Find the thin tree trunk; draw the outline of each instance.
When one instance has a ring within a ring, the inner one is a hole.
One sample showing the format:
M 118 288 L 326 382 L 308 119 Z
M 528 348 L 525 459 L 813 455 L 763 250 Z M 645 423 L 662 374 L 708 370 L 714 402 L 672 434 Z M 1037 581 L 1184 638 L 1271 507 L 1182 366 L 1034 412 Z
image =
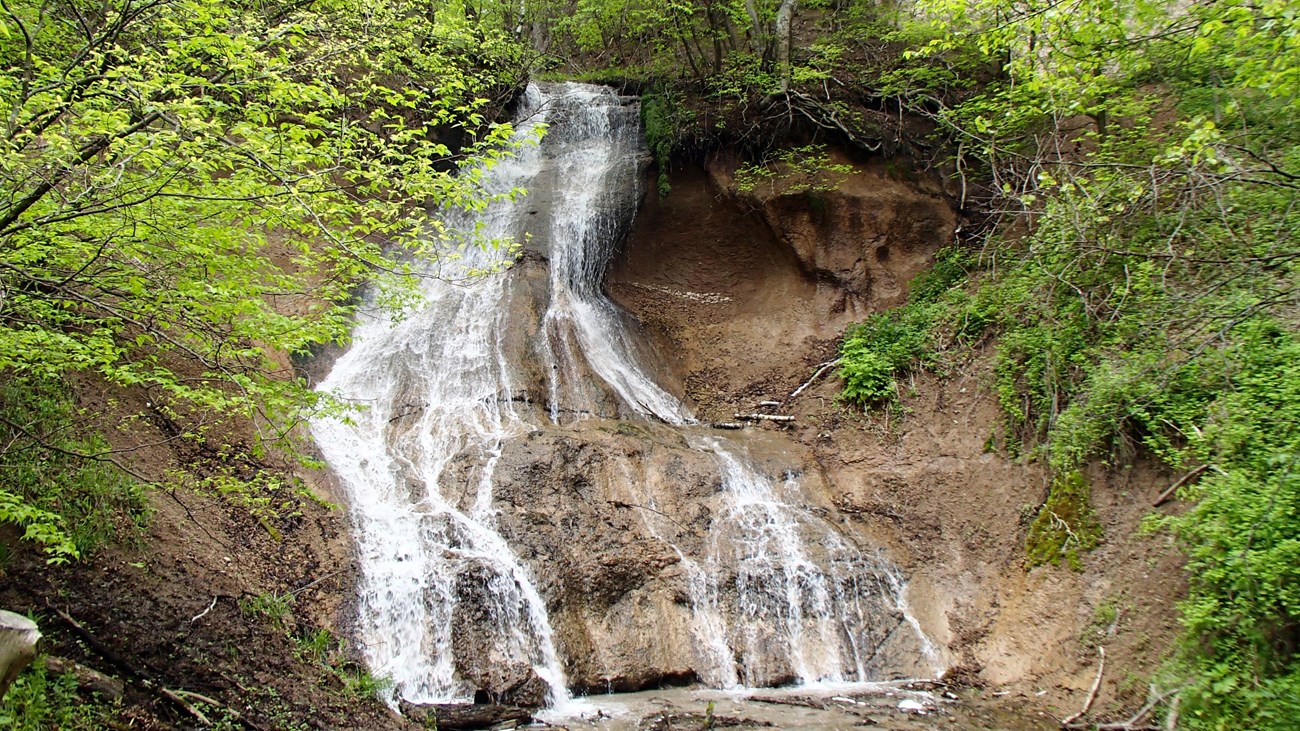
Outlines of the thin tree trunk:
M 792 20 L 796 5 L 796 0 L 782 0 L 777 12 L 775 23 L 776 61 L 778 72 L 781 76 L 781 89 L 783 93 L 789 91 L 791 77 L 790 56 L 790 47 L 792 39 Z
M 754 0 L 745 0 L 745 7 L 751 21 L 751 27 L 749 35 L 749 43 L 751 51 L 761 60 L 765 56 L 762 24 L 756 8 Z
M 8 611 L 0 610 L 0 700 L 4 696 L 11 684 L 22 670 L 34 659 L 36 644 L 41 635 L 36 624 L 24 616 Z
M 673 20 L 676 27 L 678 37 L 686 54 L 688 62 L 696 79 L 700 79 L 704 78 L 700 72 L 699 68 L 691 51 L 690 44 L 685 34 L 682 29 L 680 21 L 674 13 Z

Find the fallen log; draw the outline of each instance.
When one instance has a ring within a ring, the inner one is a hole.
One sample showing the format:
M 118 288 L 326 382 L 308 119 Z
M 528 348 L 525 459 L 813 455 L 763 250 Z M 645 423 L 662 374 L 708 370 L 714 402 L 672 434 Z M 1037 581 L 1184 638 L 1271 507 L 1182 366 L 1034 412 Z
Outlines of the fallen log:
M 0 699 L 3 698 L 9 687 L 19 674 L 35 657 L 35 647 L 41 635 L 35 622 L 19 614 L 0 609 Z
M 757 413 L 747 414 L 736 413 L 733 418 L 744 421 L 770 421 L 782 423 L 793 422 L 796 418 L 791 415 L 761 414 Z
M 65 658 L 54 656 L 45 656 L 44 663 L 48 671 L 63 675 L 72 675 L 79 688 L 95 693 L 110 699 L 117 699 L 123 696 L 125 688 L 124 682 L 94 669 Z
M 738 422 L 715 422 L 710 424 L 711 427 L 717 429 L 734 430 L 745 429 L 746 424 Z

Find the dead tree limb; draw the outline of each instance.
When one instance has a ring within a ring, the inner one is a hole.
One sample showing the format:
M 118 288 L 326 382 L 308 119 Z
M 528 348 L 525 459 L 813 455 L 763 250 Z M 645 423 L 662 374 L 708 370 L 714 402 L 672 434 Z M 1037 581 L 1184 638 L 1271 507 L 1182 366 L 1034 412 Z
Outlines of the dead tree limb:
M 1175 482 L 1160 495 L 1153 503 L 1153 507 L 1158 507 L 1162 505 L 1170 499 L 1180 487 L 1202 474 L 1209 467 L 1208 463 L 1199 466 L 1191 471 Z
M 1105 666 L 1105 647 L 1098 646 L 1098 651 L 1100 658 L 1096 676 L 1083 706 L 1080 711 L 1060 721 L 1062 728 L 1069 728 L 1069 725 L 1083 716 L 1089 711 L 1098 693 L 1103 677 Z
M 1153 687 L 1149 701 L 1136 713 L 1126 721 L 1095 724 L 1074 724 L 1069 728 L 1076 729 L 1088 728 L 1097 731 L 1162 731 L 1158 727 L 1142 723 L 1154 709 L 1172 695 L 1175 696 L 1175 705 L 1181 688 L 1177 688 L 1161 694 L 1156 694 Z M 1176 716 L 1176 704 L 1170 712 Z
M 93 651 L 124 674 L 133 683 L 139 687 L 170 702 L 172 705 L 206 726 L 212 724 L 206 715 L 186 698 L 191 698 L 223 711 L 246 727 L 258 731 L 264 731 L 261 727 L 246 718 L 236 710 L 207 697 L 187 691 L 170 689 L 152 679 L 144 672 L 107 646 L 85 627 L 69 615 L 51 604 L 47 603 L 47 608 L 54 613 Z
M 839 358 L 820 364 L 817 369 L 809 379 L 787 396 L 783 403 L 788 403 L 794 399 L 805 390 L 824 373 L 833 367 L 839 364 L 840 360 Z
M 61 657 L 46 655 L 43 660 L 47 671 L 62 675 L 72 675 L 75 679 L 78 687 L 111 699 L 117 699 L 123 697 L 125 690 L 124 683 L 120 680 L 89 667 Z
M 791 415 L 761 414 L 757 413 L 747 414 L 736 413 L 733 418 L 744 421 L 769 421 L 783 423 L 793 422 L 796 418 Z
M 645 510 L 659 515 L 686 531 L 686 527 L 669 515 L 657 509 L 643 505 L 629 503 L 617 500 L 608 500 L 608 504 L 617 509 L 636 509 Z

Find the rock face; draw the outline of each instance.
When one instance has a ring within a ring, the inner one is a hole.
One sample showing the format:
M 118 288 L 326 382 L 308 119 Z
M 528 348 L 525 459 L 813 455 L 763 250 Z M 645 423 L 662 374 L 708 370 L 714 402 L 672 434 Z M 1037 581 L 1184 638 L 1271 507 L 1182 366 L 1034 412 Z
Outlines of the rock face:
M 718 663 L 700 632 L 698 597 L 693 596 L 691 563 L 704 564 L 706 556 L 726 555 L 729 543 L 728 505 L 716 456 L 691 447 L 680 429 L 644 422 L 588 419 L 573 425 L 543 427 L 505 446 L 495 475 L 499 528 L 521 558 L 532 567 L 547 606 L 571 687 L 586 692 L 626 691 L 696 681 Z M 854 606 L 871 616 L 861 637 L 868 676 L 925 675 L 932 671 L 914 633 L 904 625 L 887 586 L 860 586 L 862 601 Z M 747 455 L 761 455 L 762 471 L 780 475 L 799 469 L 803 457 L 778 434 L 758 432 L 743 436 Z M 776 686 L 794 681 L 798 670 L 780 657 L 762 662 L 749 661 L 742 679 L 749 685 Z M 735 587 L 747 570 L 742 563 L 719 570 L 721 615 L 739 619 L 746 611 Z M 799 489 L 814 523 L 830 513 L 822 482 L 812 473 L 800 475 Z M 882 581 L 873 552 L 857 558 L 864 564 L 845 569 L 844 581 Z M 781 627 L 772 625 L 749 641 L 779 646 Z M 739 649 L 745 642 L 734 636 L 728 639 Z M 812 546 L 814 552 L 832 551 L 831 546 Z M 827 556 L 809 559 L 825 565 Z
M 827 299 L 831 312 L 877 310 L 901 303 L 907 282 L 927 267 L 936 248 L 952 241 L 956 223 L 955 215 L 948 201 L 916 184 L 896 179 L 884 171 L 867 168 L 847 176 L 833 191 L 787 192 L 778 187 L 749 194 L 744 199 L 760 207 L 765 221 L 774 235 L 794 253 L 804 271 L 823 284 L 820 294 Z M 709 168 L 715 181 L 725 186 L 728 182 L 728 169 L 719 161 Z

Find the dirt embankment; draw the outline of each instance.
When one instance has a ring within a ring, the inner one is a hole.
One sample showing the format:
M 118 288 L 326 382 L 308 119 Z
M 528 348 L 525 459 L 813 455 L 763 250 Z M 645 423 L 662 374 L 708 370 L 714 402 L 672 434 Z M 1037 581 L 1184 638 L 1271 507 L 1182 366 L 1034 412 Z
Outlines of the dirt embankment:
M 836 402 L 840 381 L 830 369 L 792 401 L 786 401 L 820 365 L 836 358 L 836 341 L 846 325 L 904 300 L 907 281 L 931 263 L 934 251 L 952 241 L 957 220 L 938 183 L 893 175 L 883 166 L 863 166 L 834 192 L 754 195 L 736 194 L 728 162 L 714 159 L 703 169 L 676 172 L 667 199 L 647 198 L 633 235 L 608 276 L 610 294 L 636 315 L 704 420 L 725 421 L 765 400 L 782 401 L 781 411 L 798 417 L 791 427 L 770 424 L 755 428 L 784 429 L 818 467 L 841 513 L 867 543 L 881 546 L 909 575 L 909 607 L 955 667 L 989 694 L 1046 708 L 1061 718 L 1080 710 L 1096 675 L 1101 645 L 1108 659 L 1092 718 L 1119 717 L 1145 700 L 1147 683 L 1177 632 L 1173 603 L 1184 589 L 1180 558 L 1166 537 L 1141 535 L 1138 525 L 1171 477 L 1143 463 L 1092 468 L 1093 501 L 1106 535 L 1101 547 L 1084 557 L 1082 572 L 1062 567 L 1025 568 L 1023 545 L 1028 524 L 1047 494 L 1047 476 L 1041 466 L 1011 459 L 999 451 L 1001 417 L 990 388 L 991 360 L 983 350 L 959 355 L 947 376 L 917 375 L 904 389 L 904 414 L 864 413 Z
M 0 525 L 0 546 L 8 548 L 0 565 L 0 607 L 35 616 L 42 632 L 41 652 L 75 661 L 128 682 L 121 722 L 131 728 L 172 728 L 193 726 L 198 719 L 159 689 L 173 689 L 215 700 L 220 708 L 197 699 L 192 706 L 210 720 L 241 717 L 248 728 L 416 728 L 381 704 L 347 640 L 357 568 L 342 499 L 324 474 L 302 469 L 280 455 L 252 450 L 252 425 L 245 419 L 168 410 L 146 391 L 117 389 L 88 381 L 75 384 L 79 408 L 110 441 L 116 459 L 154 487 L 148 489 L 148 527 L 141 532 L 120 520 L 118 543 L 68 565 L 52 566 L 11 528 Z M 262 480 L 249 501 L 222 490 L 222 479 Z M 186 476 L 179 484 L 175 476 L 184 465 Z M 279 366 L 291 371 L 286 357 Z

